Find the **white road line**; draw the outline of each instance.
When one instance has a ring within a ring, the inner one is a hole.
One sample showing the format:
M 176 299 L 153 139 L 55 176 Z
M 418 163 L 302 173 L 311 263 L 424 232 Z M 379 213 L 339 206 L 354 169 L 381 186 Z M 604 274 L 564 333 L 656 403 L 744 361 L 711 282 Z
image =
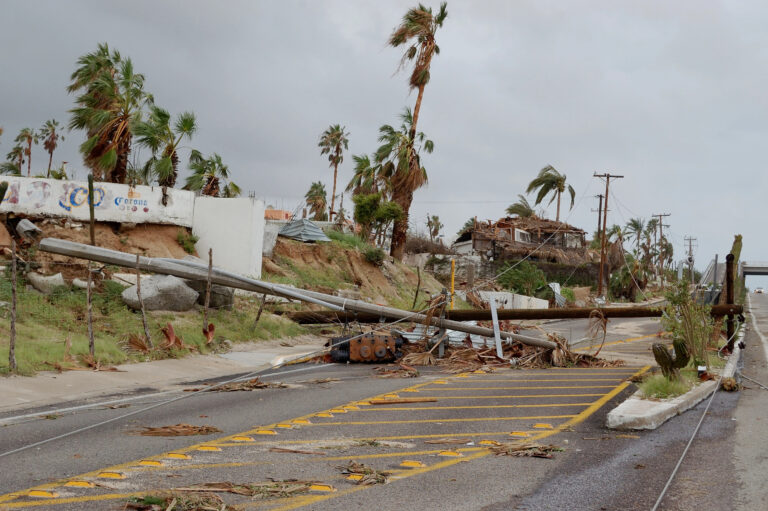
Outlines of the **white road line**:
M 749 294 L 747 294 L 747 304 L 748 306 L 753 329 L 760 339 L 762 343 L 766 359 L 768 362 L 768 341 L 758 327 L 755 319 L 756 315 L 752 310 L 751 298 Z

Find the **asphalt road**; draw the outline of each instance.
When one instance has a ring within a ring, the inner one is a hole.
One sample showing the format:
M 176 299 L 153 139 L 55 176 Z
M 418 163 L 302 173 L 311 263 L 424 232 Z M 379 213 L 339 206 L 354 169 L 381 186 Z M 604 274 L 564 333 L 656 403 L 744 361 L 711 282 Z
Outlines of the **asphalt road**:
M 605 414 L 634 389 L 625 379 L 642 368 L 637 367 L 497 371 L 493 373 L 449 375 L 429 368 L 413 379 L 373 378 L 371 365 L 294 366 L 266 379 L 288 383 L 290 388 L 204 394 L 42 446 L 0 458 L 0 509 L 121 509 L 129 496 L 213 481 L 250 482 L 291 479 L 315 481 L 329 486 L 292 498 L 255 501 L 231 495 L 224 496 L 230 502 L 268 509 L 398 509 L 411 506 L 421 509 L 584 509 L 650 509 L 701 414 L 693 410 L 651 432 L 626 435 L 604 429 Z M 0 453 L 134 410 L 166 396 L 130 402 L 129 408 L 83 410 L 49 419 L 22 420 L 0 428 Z M 718 470 L 703 471 L 730 486 L 729 465 L 721 450 L 732 448 L 733 412 L 740 395 L 718 393 L 712 411 L 700 433 L 701 447 L 690 459 L 717 460 Z M 611 323 L 605 349 L 646 351 L 659 327 L 656 321 L 619 320 Z M 550 459 L 493 455 L 486 444 L 524 439 L 565 449 Z M 728 498 L 725 493 L 698 497 L 685 481 L 702 475 L 686 464 L 663 509 L 692 509 L 685 504 L 697 499 L 709 503 Z M 144 426 L 161 426 L 179 423 L 216 425 L 223 433 L 202 437 L 144 437 L 133 432 Z M 338 469 L 352 460 L 392 474 L 389 485 L 357 486 Z M 546 325 L 582 338 L 588 324 L 582 320 Z M 394 399 L 394 394 L 402 398 L 435 398 L 429 402 L 371 405 L 369 398 Z M 443 438 L 462 439 L 460 444 L 427 444 Z M 270 451 L 274 447 L 304 451 L 300 453 Z M 704 505 L 701 509 L 731 509 Z M 319 384 L 317 379 L 339 379 Z

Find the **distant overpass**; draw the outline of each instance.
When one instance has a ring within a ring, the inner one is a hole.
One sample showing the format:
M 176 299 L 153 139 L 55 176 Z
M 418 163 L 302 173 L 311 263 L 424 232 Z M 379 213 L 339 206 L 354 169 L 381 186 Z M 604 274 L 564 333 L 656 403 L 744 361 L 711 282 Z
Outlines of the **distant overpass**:
M 768 276 L 768 262 L 758 262 L 746 261 L 740 264 L 739 271 L 740 275 L 746 276 L 753 275 L 757 275 Z

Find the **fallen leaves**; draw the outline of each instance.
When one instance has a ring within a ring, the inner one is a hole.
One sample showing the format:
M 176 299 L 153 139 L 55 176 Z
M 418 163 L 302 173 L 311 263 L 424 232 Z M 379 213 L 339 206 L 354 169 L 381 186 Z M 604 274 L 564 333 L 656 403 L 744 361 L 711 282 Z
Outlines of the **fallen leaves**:
M 270 452 L 287 453 L 292 453 L 312 455 L 318 455 L 323 456 L 327 453 L 316 451 L 310 451 L 293 449 L 276 447 L 273 447 L 269 449 Z
M 363 485 L 386 484 L 392 472 L 378 471 L 361 463 L 358 463 L 354 461 L 349 461 L 348 465 L 336 467 L 344 474 L 350 475 L 358 475 L 363 477 L 355 478 L 357 485 Z
M 741 385 L 732 377 L 722 378 L 721 385 L 722 389 L 729 392 L 737 391 L 741 389 Z
M 553 459 L 552 452 L 560 452 L 565 450 L 557 446 L 551 444 L 545 445 L 529 442 L 524 442 L 520 443 L 502 443 L 489 448 L 495 455 L 501 455 L 523 457 L 535 457 Z
M 192 496 L 171 494 L 165 495 L 152 495 L 131 498 L 125 506 L 126 510 L 151 511 L 218 511 L 233 510 L 238 509 L 226 505 L 221 498 L 214 494 L 196 495 Z
M 441 439 L 425 440 L 424 443 L 429 444 L 466 444 L 471 441 L 467 439 L 453 438 L 439 438 Z
M 405 364 L 400 364 L 393 367 L 387 366 L 375 367 L 374 372 L 378 378 L 414 378 L 419 376 L 418 370 Z
M 285 498 L 310 491 L 310 486 L 315 483 L 311 481 L 288 480 L 278 481 L 273 481 L 237 484 L 229 482 L 218 482 L 204 483 L 188 487 L 173 489 L 177 492 L 194 492 L 227 493 L 264 499 L 271 498 Z
M 227 383 L 222 385 L 216 386 L 213 384 L 205 384 L 209 386 L 214 386 L 213 391 L 219 392 L 252 391 L 260 389 L 277 388 L 287 388 L 287 385 L 279 382 L 264 382 L 257 377 L 252 379 L 244 381 Z M 194 388 L 184 389 L 185 392 L 195 392 L 205 390 L 205 388 L 196 387 Z
M 213 426 L 206 425 L 198 426 L 181 423 L 172 426 L 152 427 L 143 427 L 142 430 L 135 431 L 133 432 L 143 436 L 165 436 L 169 437 L 174 436 L 183 436 L 206 435 L 221 432 L 221 430 Z

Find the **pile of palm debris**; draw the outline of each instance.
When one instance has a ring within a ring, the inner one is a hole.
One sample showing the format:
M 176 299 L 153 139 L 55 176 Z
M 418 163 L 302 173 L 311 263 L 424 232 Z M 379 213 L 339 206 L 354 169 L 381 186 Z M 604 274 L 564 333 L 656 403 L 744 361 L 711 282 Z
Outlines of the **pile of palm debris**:
M 288 480 L 277 481 L 271 480 L 266 482 L 249 483 L 237 484 L 229 482 L 216 482 L 199 484 L 188 487 L 174 489 L 175 492 L 227 493 L 263 499 L 278 498 L 286 498 L 308 492 L 315 482 L 310 481 Z
M 342 473 L 348 475 L 348 479 L 355 481 L 357 485 L 363 485 L 386 484 L 391 474 L 390 472 L 376 470 L 363 464 L 353 461 L 349 461 L 348 465 L 337 467 Z
M 513 443 L 500 443 L 493 446 L 490 449 L 494 454 L 521 457 L 535 457 L 553 459 L 552 452 L 560 452 L 565 450 L 552 444 L 545 445 L 529 442 L 517 442 Z
M 205 384 L 209 386 L 214 386 L 213 390 L 217 392 L 250 391 L 261 389 L 276 388 L 287 388 L 288 385 L 278 382 L 267 382 L 261 381 L 259 377 L 258 377 L 244 381 L 227 383 L 222 385 L 216 386 L 213 384 Z M 184 389 L 185 392 L 195 392 L 205 390 L 205 387 L 198 387 L 194 388 Z
M 149 495 L 142 497 L 132 497 L 126 504 L 124 509 L 128 510 L 145 511 L 215 511 L 237 510 L 241 508 L 229 506 L 223 502 L 221 498 L 214 494 L 190 495 L 165 494 L 161 495 Z
M 384 366 L 376 367 L 373 371 L 378 378 L 414 378 L 419 376 L 418 370 L 413 367 L 400 363 L 402 364 L 396 364 L 392 366 Z
M 221 430 L 213 426 L 206 425 L 198 426 L 182 423 L 171 426 L 153 427 L 145 427 L 141 430 L 131 432 L 144 436 L 165 436 L 169 437 L 174 436 L 183 436 L 206 435 L 221 432 Z

